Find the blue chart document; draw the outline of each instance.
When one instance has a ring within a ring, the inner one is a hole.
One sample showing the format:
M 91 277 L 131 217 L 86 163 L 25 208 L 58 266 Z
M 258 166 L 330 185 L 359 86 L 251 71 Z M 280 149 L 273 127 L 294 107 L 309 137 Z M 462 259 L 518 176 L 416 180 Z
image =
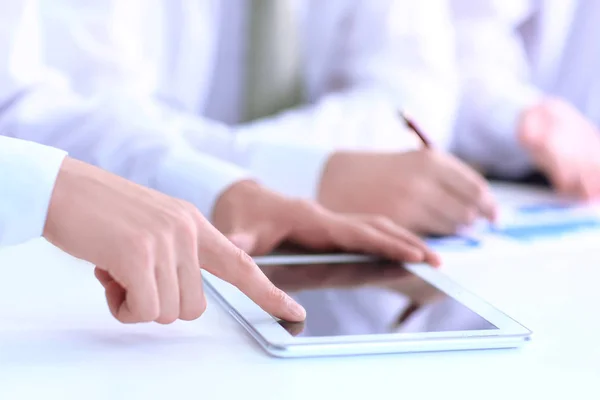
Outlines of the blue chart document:
M 490 226 L 490 233 L 521 241 L 526 241 L 563 236 L 584 231 L 600 229 L 600 213 L 597 207 L 555 203 L 546 203 L 519 207 L 508 211 L 501 217 L 501 221 L 495 226 Z
M 446 237 L 431 237 L 426 240 L 427 244 L 434 250 L 463 250 L 475 248 L 479 247 L 482 242 L 478 239 L 473 237 L 467 236 L 450 236 Z
M 483 222 L 464 231 L 466 233 L 445 237 L 431 237 L 426 240 L 429 246 L 436 251 L 466 251 L 481 247 L 494 238 L 520 242 L 529 242 L 540 240 L 563 237 L 588 231 L 596 231 L 600 233 L 600 208 L 596 206 L 587 206 L 559 203 L 538 203 L 538 204 L 515 207 L 508 207 L 501 211 L 500 219 L 495 225 Z

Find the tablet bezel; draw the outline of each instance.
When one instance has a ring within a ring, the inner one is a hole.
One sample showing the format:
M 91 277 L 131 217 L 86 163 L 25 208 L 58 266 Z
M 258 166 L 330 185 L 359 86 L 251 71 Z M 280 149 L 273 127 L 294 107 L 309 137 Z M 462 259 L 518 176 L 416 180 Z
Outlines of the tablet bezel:
M 517 342 L 529 339 L 531 331 L 490 304 L 460 286 L 438 270 L 422 264 L 406 264 L 405 268 L 463 304 L 498 328 L 497 329 L 416 333 L 399 333 L 333 336 L 329 337 L 294 337 L 279 324 L 277 320 L 263 310 L 235 287 L 205 271 L 203 273 L 206 282 L 217 299 L 252 335 L 270 353 L 280 355 L 292 348 L 316 346 L 380 344 L 411 343 L 422 345 L 427 342 L 437 343 L 446 342 L 449 347 L 456 346 L 456 341 L 464 342 L 479 339 L 513 340 Z M 371 262 L 377 260 L 369 256 L 346 254 L 328 254 L 330 255 L 267 256 L 254 259 L 259 265 L 305 265 L 312 262 L 319 263 L 326 261 L 332 263 L 359 262 Z

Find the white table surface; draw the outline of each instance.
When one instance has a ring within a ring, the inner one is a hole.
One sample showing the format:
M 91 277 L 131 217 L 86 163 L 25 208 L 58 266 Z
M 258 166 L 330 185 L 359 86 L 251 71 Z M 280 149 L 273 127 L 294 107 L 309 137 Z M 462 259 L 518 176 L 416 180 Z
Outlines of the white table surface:
M 519 350 L 505 350 L 289 360 L 271 358 L 262 351 L 236 322 L 212 300 L 204 316 L 197 321 L 166 326 L 155 325 L 123 326 L 113 320 L 106 307 L 101 287 L 94 279 L 92 266 L 68 257 L 42 240 L 0 252 L 0 399 L 188 399 L 346 399 L 427 398 L 478 399 L 501 398 L 522 399 L 561 398 L 600 399 L 600 321 L 598 309 L 600 305 L 600 254 L 589 245 L 577 247 L 565 241 L 541 248 L 495 253 L 451 254 L 446 257 L 444 271 L 466 287 L 485 298 L 534 331 L 534 340 Z

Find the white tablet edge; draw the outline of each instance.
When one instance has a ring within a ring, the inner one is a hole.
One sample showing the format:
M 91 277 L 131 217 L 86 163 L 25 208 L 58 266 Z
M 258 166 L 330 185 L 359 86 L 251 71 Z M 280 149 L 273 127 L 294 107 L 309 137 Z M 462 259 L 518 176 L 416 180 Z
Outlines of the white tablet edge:
M 252 259 L 259 265 L 283 265 L 306 264 L 323 264 L 344 263 L 363 262 L 376 261 L 380 259 L 374 256 L 358 254 L 333 254 L 318 254 L 296 255 L 278 255 L 256 256 Z
M 228 311 L 265 347 L 274 347 L 284 348 L 291 346 L 318 344 L 327 344 L 332 345 L 348 343 L 385 343 L 401 341 L 413 342 L 466 339 L 473 338 L 518 338 L 527 339 L 532 332 L 493 306 L 472 293 L 462 288 L 439 271 L 426 265 L 409 264 L 405 266 L 408 270 L 426 280 L 436 287 L 463 304 L 497 327 L 499 329 L 440 332 L 416 333 L 399 333 L 326 337 L 293 337 L 271 316 L 258 306 L 245 295 L 232 285 L 203 270 L 203 275 L 217 298 Z

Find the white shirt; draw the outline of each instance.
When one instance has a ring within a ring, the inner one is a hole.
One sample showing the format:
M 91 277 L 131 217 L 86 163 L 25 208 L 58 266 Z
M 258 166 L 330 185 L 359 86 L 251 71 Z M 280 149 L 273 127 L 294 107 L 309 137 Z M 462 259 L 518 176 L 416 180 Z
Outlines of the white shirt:
M 448 143 L 456 96 L 455 72 L 450 58 L 453 53 L 448 14 L 443 0 L 415 2 L 401 0 L 298 0 L 298 11 L 304 48 L 307 52 L 304 74 L 307 106 L 250 125 L 234 126 L 240 119 L 240 99 L 243 93 L 245 0 L 24 0 L 17 2 L 3 0 L 0 18 L 0 54 L 8 60 L 7 68 L 0 70 L 0 132 L 67 149 L 70 154 L 137 182 L 193 202 L 209 217 L 216 197 L 234 181 L 253 175 L 270 187 L 292 196 L 315 198 L 323 166 L 332 148 L 404 148 L 406 141 L 395 111 L 401 107 L 409 110 L 442 148 Z
M 545 95 L 560 96 L 573 104 L 592 121 L 600 126 L 600 78 L 597 72 L 600 68 L 600 2 L 593 0 L 450 0 L 457 39 L 459 58 L 464 87 L 463 99 L 456 129 L 456 152 L 463 157 L 495 173 L 518 176 L 532 169 L 531 160 L 518 143 L 516 130 L 519 118 L 524 110 L 537 102 Z
M 0 246 L 16 245 L 41 236 L 44 228 L 48 209 L 59 170 L 65 156 L 65 152 L 45 146 L 25 141 L 0 136 Z

